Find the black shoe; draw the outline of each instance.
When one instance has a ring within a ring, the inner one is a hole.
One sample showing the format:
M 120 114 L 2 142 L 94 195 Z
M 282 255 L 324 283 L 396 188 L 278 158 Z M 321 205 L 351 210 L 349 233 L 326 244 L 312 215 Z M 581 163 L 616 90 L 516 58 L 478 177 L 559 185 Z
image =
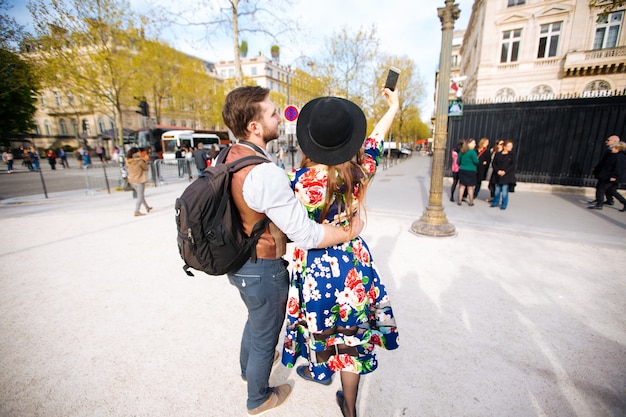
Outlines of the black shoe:
M 339 407 L 343 416 L 345 417 L 345 414 L 343 410 L 344 400 L 344 396 L 342 391 L 340 390 L 336 392 L 336 400 Z
M 614 205 L 614 201 L 609 201 L 607 200 L 602 203 L 605 205 L 613 206 Z
M 626 205 L 624 205 L 624 207 L 620 210 L 618 211 L 622 212 L 626 212 Z
M 602 210 L 602 206 L 599 206 L 596 205 L 587 207 L 589 209 Z
M 310 381 L 318 383 L 324 385 L 331 385 L 332 383 L 332 378 L 330 378 L 326 380 L 319 380 L 312 378 L 314 377 L 309 376 L 305 373 L 305 369 L 308 369 L 308 366 L 304 365 L 300 366 L 299 365 L 296 369 L 297 374 L 302 378 L 308 381 Z
M 592 204 L 594 205 L 596 204 L 596 200 L 595 199 L 593 200 L 588 200 L 587 202 L 588 204 Z

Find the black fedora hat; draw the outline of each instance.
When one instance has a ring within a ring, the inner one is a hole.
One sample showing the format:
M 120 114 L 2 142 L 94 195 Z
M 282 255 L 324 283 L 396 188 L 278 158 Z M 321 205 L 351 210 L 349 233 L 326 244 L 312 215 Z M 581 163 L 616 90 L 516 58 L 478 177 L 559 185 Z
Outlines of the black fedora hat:
M 296 132 L 299 145 L 305 155 L 315 162 L 330 165 L 336 165 L 348 161 L 355 155 L 364 143 L 367 125 L 365 116 L 360 107 L 348 100 L 336 97 L 321 97 L 308 102 L 302 109 L 298 118 Z

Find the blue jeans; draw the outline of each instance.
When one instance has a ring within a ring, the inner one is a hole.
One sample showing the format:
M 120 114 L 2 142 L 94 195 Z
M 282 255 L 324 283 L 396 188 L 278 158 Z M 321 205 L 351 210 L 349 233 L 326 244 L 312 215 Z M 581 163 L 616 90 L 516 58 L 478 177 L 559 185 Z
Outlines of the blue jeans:
M 502 198 L 501 209 L 506 209 L 508 204 L 509 184 L 495 184 L 495 191 L 494 198 L 491 205 L 494 207 L 500 205 L 500 197 Z
M 249 260 L 236 272 L 228 274 L 228 280 L 240 291 L 240 296 L 247 308 L 248 314 L 241 341 L 240 352 L 240 358 L 241 376 L 247 380 L 248 392 L 247 407 L 250 411 L 266 401 L 270 394 L 269 379 L 273 363 L 274 353 L 282 327 L 284 323 L 289 286 L 289 274 L 287 268 L 287 261 L 280 259 L 258 259 L 255 264 Z

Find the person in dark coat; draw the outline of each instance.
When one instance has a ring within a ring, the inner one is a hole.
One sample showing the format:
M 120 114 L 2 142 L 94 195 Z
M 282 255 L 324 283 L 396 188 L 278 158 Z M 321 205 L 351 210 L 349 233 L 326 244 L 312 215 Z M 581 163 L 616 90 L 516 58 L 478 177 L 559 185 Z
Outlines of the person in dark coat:
M 489 151 L 489 139 L 483 137 L 479 142 L 477 150 L 478 161 L 479 161 L 477 168 L 477 182 L 476 186 L 474 190 L 474 200 L 478 197 L 481 187 L 482 182 L 486 179 L 488 169 L 490 165 L 491 161 L 491 155 Z
M 489 179 L 488 187 L 490 192 L 490 197 L 486 201 L 491 204 L 495 195 L 495 185 L 497 174 L 493 170 L 493 166 L 492 162 L 496 154 L 502 152 L 504 145 L 504 141 L 500 139 L 497 139 L 494 148 L 491 149 L 490 156 L 490 161 L 491 169 L 487 169 L 487 175 Z
M 495 175 L 495 195 L 490 207 L 500 207 L 503 211 L 508 207 L 508 197 L 510 187 L 515 185 L 516 181 L 515 173 L 516 165 L 516 157 L 512 150 L 513 150 L 513 142 L 510 140 L 506 140 L 502 152 L 496 154 L 492 163 L 493 170 Z
M 610 152 L 603 160 L 603 165 L 596 175 L 598 179 L 596 187 L 596 204 L 588 207 L 590 209 L 602 210 L 603 203 L 598 204 L 597 201 L 602 201 L 606 195 L 607 201 L 603 201 L 607 204 L 607 202 L 615 198 L 622 203 L 624 207 L 620 211 L 626 211 L 626 200 L 617 190 L 620 183 L 626 181 L 626 155 L 624 152 L 626 149 L 626 142 L 619 142 L 612 146 Z
M 608 137 L 605 141 L 606 146 L 602 153 L 598 163 L 594 168 L 592 172 L 595 178 L 598 180 L 596 184 L 596 199 L 588 202 L 596 206 L 601 206 L 604 204 L 613 205 L 613 196 L 606 194 L 609 187 L 607 180 L 608 171 L 610 170 L 609 165 L 614 158 L 610 149 L 617 144 L 621 140 L 616 134 Z M 599 198 L 598 189 L 602 189 L 604 193 Z

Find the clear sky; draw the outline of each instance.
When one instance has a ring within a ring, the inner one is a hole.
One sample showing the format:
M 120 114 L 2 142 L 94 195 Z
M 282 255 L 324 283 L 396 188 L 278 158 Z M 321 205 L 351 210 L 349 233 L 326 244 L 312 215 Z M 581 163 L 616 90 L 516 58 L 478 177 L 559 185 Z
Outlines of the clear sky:
M 426 86 L 426 96 L 422 106 L 422 120 L 428 123 L 434 107 L 435 72 L 438 66 L 441 46 L 441 23 L 437 15 L 437 8 L 446 6 L 444 0 L 292 0 L 291 5 L 283 5 L 274 13 L 297 21 L 304 34 L 296 36 L 286 34 L 279 44 L 281 48 L 281 64 L 290 65 L 302 55 L 314 58 L 321 55 L 323 39 L 347 26 L 350 32 L 377 26 L 377 35 L 380 40 L 380 51 L 392 55 L 406 55 L 414 61 Z M 159 35 L 177 49 L 208 61 L 232 60 L 233 49 L 231 40 L 227 34 L 216 33 L 215 40 L 209 45 L 205 42 L 192 41 L 191 30 L 178 27 L 175 31 L 165 30 Z M 31 28 L 31 19 L 24 0 L 8 0 L 14 7 L 8 11 L 21 24 Z M 255 56 L 259 51 L 268 56 L 272 41 L 259 37 L 244 36 L 250 46 L 248 56 Z M 469 20 L 473 0 L 455 0 L 461 11 L 460 17 L 455 24 L 455 29 L 465 29 Z M 196 0 L 158 0 L 159 4 L 173 11 L 184 9 L 187 4 L 197 6 L 200 2 Z M 152 0 L 130 0 L 131 5 L 139 11 L 145 10 Z

